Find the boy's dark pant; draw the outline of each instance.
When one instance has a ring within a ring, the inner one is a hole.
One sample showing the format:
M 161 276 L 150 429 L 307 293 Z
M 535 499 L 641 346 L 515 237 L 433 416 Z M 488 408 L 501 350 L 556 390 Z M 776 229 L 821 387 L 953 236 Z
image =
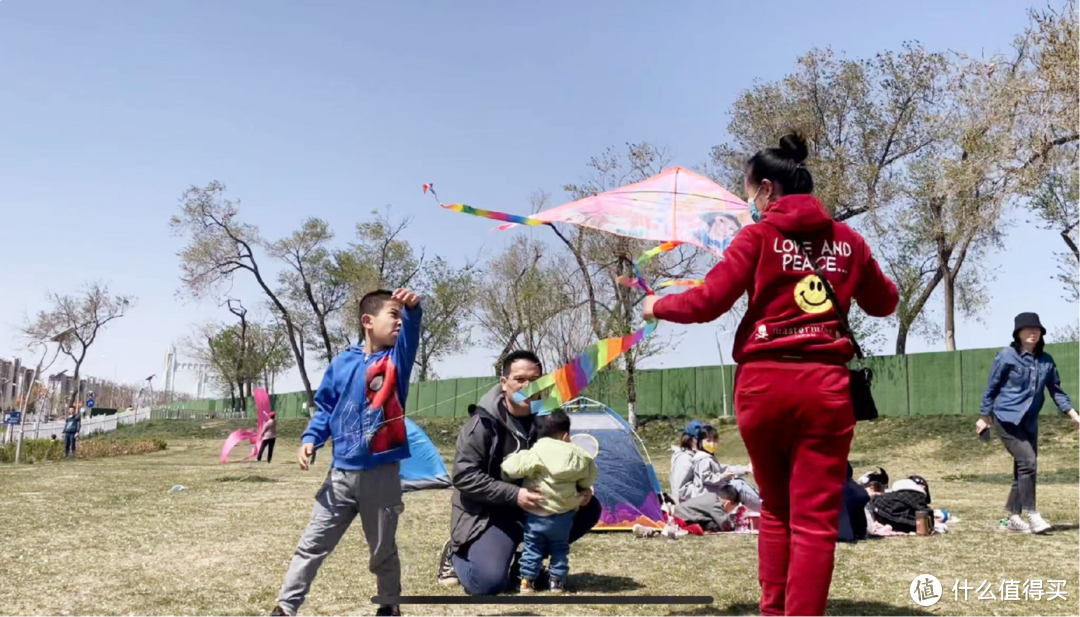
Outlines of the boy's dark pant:
M 573 526 L 576 510 L 550 516 L 529 515 L 525 523 L 524 542 L 524 549 L 520 564 L 520 575 L 524 580 L 535 581 L 540 572 L 545 557 L 550 555 L 549 573 L 553 579 L 565 580 L 569 567 L 570 534 Z
M 999 436 L 1006 449 L 1014 458 L 1014 480 L 1005 506 L 1009 513 L 1019 515 L 1024 511 L 1029 513 L 1036 512 L 1037 442 L 1037 433 L 1028 429 L 1025 425 L 1002 422 L 994 415 L 993 420 Z
M 256 459 L 261 462 L 264 451 L 267 453 L 267 462 L 271 464 L 276 438 L 270 438 L 263 441 Z
M 403 508 L 399 464 L 395 462 L 368 470 L 355 471 L 332 468 L 317 495 L 311 521 L 300 540 L 279 594 L 279 605 L 294 615 L 304 601 L 321 564 L 334 549 L 354 519 L 359 514 L 369 550 L 369 569 L 377 578 L 377 595 L 395 597 L 401 594 L 401 567 L 395 538 L 399 516 Z
M 77 433 L 64 433 L 64 439 L 65 447 L 64 456 L 66 457 L 70 455 L 73 456 L 76 454 L 76 445 Z

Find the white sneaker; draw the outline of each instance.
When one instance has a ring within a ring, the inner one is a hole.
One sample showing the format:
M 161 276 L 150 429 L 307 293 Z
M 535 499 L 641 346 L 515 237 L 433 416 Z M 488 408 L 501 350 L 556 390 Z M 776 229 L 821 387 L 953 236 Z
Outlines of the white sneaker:
M 1030 523 L 1030 532 L 1036 534 L 1042 534 L 1052 530 L 1052 525 L 1045 521 L 1038 512 L 1033 512 L 1028 514 L 1028 520 Z
M 1024 533 L 1029 533 L 1032 531 L 1030 525 L 1022 519 L 1020 515 L 1014 515 L 1009 515 L 1007 527 L 1008 531 Z

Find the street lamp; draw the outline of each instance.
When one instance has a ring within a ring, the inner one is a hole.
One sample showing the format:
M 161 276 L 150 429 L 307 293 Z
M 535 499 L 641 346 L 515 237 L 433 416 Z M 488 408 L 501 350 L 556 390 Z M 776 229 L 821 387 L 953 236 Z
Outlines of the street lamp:
M 48 352 L 47 342 L 60 342 L 65 338 L 74 332 L 76 328 L 72 327 L 52 337 L 46 341 L 34 341 L 29 345 L 41 345 L 44 351 L 41 358 L 37 364 L 32 379 L 27 387 L 20 416 L 19 433 L 19 437 L 17 442 L 15 458 L 15 464 L 20 463 L 21 452 L 24 436 L 24 429 L 29 400 L 36 382 L 41 372 L 43 364 Z M 60 350 L 58 348 L 52 361 L 50 361 L 49 366 L 56 360 Z

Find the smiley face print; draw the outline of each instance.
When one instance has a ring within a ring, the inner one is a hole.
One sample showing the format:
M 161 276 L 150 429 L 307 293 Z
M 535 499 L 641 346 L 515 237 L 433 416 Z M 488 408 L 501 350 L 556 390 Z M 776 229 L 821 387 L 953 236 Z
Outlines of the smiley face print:
M 805 312 L 815 314 L 822 313 L 830 309 L 832 305 L 821 279 L 815 274 L 811 274 L 799 281 L 795 287 L 794 295 L 797 305 Z

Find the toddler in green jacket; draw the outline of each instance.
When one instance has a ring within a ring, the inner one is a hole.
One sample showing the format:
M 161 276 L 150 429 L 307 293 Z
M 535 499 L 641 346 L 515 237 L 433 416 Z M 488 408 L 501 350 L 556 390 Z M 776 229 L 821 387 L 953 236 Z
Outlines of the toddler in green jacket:
M 581 491 L 591 488 L 599 473 L 594 460 L 586 451 L 570 442 L 570 419 L 564 411 L 557 410 L 548 415 L 538 416 L 536 420 L 539 439 L 531 449 L 517 452 L 506 458 L 502 464 L 502 471 L 510 479 L 524 479 L 524 487 L 542 494 L 545 499 L 537 509 L 529 512 L 525 527 L 524 550 L 520 563 L 521 591 L 525 593 L 531 592 L 545 556 L 550 556 L 551 592 L 564 592 L 569 564 L 569 537 L 576 511 L 581 505 Z

